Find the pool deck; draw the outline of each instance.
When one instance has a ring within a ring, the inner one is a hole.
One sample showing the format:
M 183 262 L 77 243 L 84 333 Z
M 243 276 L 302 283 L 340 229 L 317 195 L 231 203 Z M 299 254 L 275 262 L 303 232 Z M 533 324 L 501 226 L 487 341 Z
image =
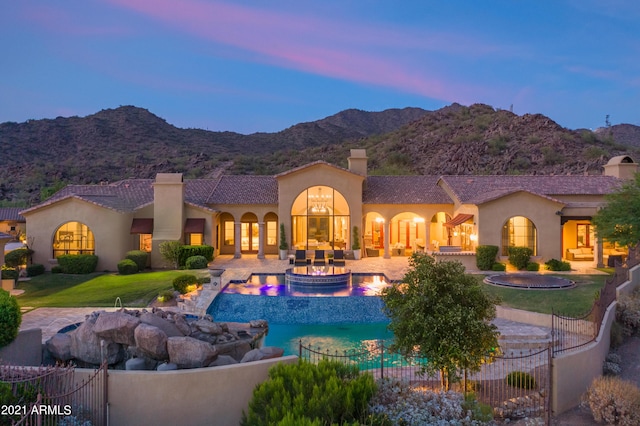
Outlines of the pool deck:
M 59 330 L 68 325 L 83 321 L 87 315 L 96 310 L 114 311 L 118 308 L 87 308 L 40 308 L 32 310 L 23 314 L 20 330 L 41 328 L 43 342 L 49 339 Z M 257 255 L 249 255 L 239 259 L 224 255 L 216 258 L 212 263 L 211 267 L 225 269 L 223 281 L 236 280 L 245 280 L 253 273 L 265 273 L 269 274 L 282 273 L 292 266 L 288 260 L 280 260 L 273 256 L 269 256 L 265 259 L 257 259 Z M 402 278 L 408 269 L 408 257 L 393 257 L 387 260 L 381 257 L 363 258 L 359 261 L 347 260 L 346 267 L 355 273 L 383 273 L 391 280 L 398 280 Z M 536 336 L 547 331 L 542 327 L 510 321 L 498 318 L 495 323 L 501 331 L 520 336 Z M 584 265 L 585 262 L 572 262 L 572 271 L 564 273 L 568 275 L 585 274 L 604 274 L 588 265 Z M 471 273 L 481 273 L 478 271 L 467 271 Z M 163 310 L 177 309 L 169 307 Z

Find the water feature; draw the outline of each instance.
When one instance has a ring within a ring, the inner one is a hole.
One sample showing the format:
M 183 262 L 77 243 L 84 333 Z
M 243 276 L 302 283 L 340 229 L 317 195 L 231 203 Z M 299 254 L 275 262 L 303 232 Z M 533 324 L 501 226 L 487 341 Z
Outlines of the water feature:
M 302 291 L 308 290 L 312 292 L 329 288 L 347 288 L 351 283 L 352 276 L 351 271 L 343 267 L 327 266 L 310 266 L 299 266 L 292 268 L 286 270 L 285 277 L 285 284 L 289 286 L 294 286 L 298 288 Z

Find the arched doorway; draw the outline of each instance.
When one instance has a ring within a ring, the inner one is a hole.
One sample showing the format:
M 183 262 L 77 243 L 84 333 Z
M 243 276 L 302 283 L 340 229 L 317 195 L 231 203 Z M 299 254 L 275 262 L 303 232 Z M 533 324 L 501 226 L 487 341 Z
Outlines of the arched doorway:
M 533 257 L 537 255 L 537 231 L 534 223 L 526 217 L 522 216 L 515 216 L 508 219 L 503 226 L 502 233 L 502 256 L 508 256 L 508 247 L 527 247 L 531 249 Z
M 259 228 L 257 216 L 252 213 L 245 213 L 241 218 L 241 253 L 257 253 L 259 246 Z
M 298 249 L 344 249 L 350 247 L 350 212 L 348 204 L 345 198 L 340 192 L 329 186 L 313 186 L 301 192 L 295 200 L 291 208 L 292 232 L 292 245 Z
M 426 247 L 426 226 L 424 218 L 412 212 L 403 212 L 393 217 L 390 222 L 389 233 L 389 239 L 391 255 L 409 255 L 415 251 L 424 251 Z
M 89 227 L 83 223 L 72 221 L 63 224 L 55 231 L 52 246 L 54 259 L 63 254 L 95 254 L 95 239 L 93 233 Z
M 429 226 L 430 232 L 428 246 L 430 250 L 438 251 L 440 246 L 452 245 L 452 229 L 443 225 L 451 220 L 451 216 L 444 212 L 437 212 L 432 217 Z

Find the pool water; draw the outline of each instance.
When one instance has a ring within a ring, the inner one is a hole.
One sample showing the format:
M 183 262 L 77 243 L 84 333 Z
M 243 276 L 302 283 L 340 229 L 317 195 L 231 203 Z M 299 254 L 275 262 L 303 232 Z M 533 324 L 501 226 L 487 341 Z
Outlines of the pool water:
M 308 288 L 302 286 L 290 285 L 285 284 L 285 274 L 252 274 L 247 282 L 232 282 L 227 285 L 222 293 L 231 294 L 238 294 L 262 296 L 283 296 L 306 297 L 320 297 L 375 296 L 379 295 L 382 290 L 391 284 L 384 274 L 360 274 L 354 273 L 352 276 L 352 281 L 350 285 L 337 287 L 331 286 L 323 288 L 320 286 L 315 286 Z

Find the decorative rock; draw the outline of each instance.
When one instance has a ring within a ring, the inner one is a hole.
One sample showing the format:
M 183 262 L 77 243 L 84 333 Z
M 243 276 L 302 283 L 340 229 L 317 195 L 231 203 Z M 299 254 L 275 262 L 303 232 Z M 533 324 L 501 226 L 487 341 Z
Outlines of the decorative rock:
M 174 318 L 174 323 L 175 325 L 183 335 L 188 336 L 191 334 L 191 328 L 183 315 L 175 315 Z
M 263 355 L 260 351 L 259 349 L 252 349 L 244 355 L 240 362 L 241 363 L 251 362 L 261 360 Z
M 48 340 L 45 344 L 46 348 L 50 353 L 53 358 L 63 361 L 67 361 L 73 358 L 71 354 L 71 336 L 66 333 L 57 333 Z
M 203 319 L 192 322 L 192 326 L 198 330 L 208 334 L 215 335 L 221 335 L 223 332 L 222 325 Z
M 144 358 L 131 358 L 125 362 L 125 369 L 128 370 L 147 370 L 150 368 L 147 368 L 147 363 Z
M 268 347 L 264 347 L 259 349 L 261 354 L 264 356 L 260 359 L 269 359 L 282 357 L 284 352 L 284 349 L 277 347 L 270 346 Z
M 167 321 L 163 319 L 159 316 L 155 314 L 149 313 L 142 313 L 140 317 L 141 322 L 150 325 L 157 327 L 164 331 L 167 337 L 183 337 L 184 335 L 176 326 L 176 325 Z
M 160 328 L 143 323 L 141 323 L 135 330 L 134 334 L 135 338 L 135 343 L 139 351 L 153 359 L 158 360 L 167 360 L 169 356 L 167 349 L 167 335 Z
M 121 345 L 116 343 L 110 343 L 99 338 L 94 331 L 94 326 L 97 319 L 97 315 L 90 315 L 77 329 L 69 333 L 71 340 L 71 355 L 75 358 L 84 362 L 100 365 L 104 356 L 109 364 L 114 364 L 123 360 L 124 356 L 124 352 Z
M 209 364 L 209 367 L 238 364 L 237 363 L 239 362 L 232 357 L 227 355 L 219 355 L 216 360 Z
M 157 371 L 168 371 L 177 370 L 178 368 L 178 366 L 176 364 L 172 363 L 162 363 L 157 366 Z
M 205 342 L 189 337 L 169 337 L 167 343 L 167 348 L 169 355 L 170 362 L 177 364 L 179 368 L 198 368 L 207 366 L 217 358 L 218 352 L 215 347 Z
M 237 361 L 241 360 L 247 352 L 251 351 L 251 345 L 250 341 L 232 341 L 234 342 L 218 343 L 215 346 L 219 354 L 224 354 L 232 357 Z
M 139 319 L 125 312 L 109 312 L 101 311 L 94 326 L 94 331 L 100 338 L 127 345 L 135 345 L 134 334 L 134 329 L 141 323 Z
M 268 328 L 268 322 L 265 320 L 261 319 L 259 320 L 253 320 L 249 323 L 251 328 Z

